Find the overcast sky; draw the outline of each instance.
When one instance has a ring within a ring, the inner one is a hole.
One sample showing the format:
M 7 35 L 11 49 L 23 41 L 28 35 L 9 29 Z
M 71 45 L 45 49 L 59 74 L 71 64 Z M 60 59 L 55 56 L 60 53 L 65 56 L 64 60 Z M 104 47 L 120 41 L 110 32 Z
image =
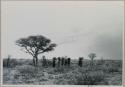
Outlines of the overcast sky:
M 73 1 L 20 1 L 5 1 L 3 2 L 2 3 L 2 57 L 7 57 L 8 55 L 12 55 L 12 57 L 17 58 L 32 58 L 30 55 L 23 52 L 19 49 L 21 48 L 16 45 L 15 46 L 15 41 L 19 39 L 19 38 L 26 37 L 32 35 L 43 35 L 48 38 L 49 38 L 55 43 L 58 45 L 53 52 L 45 53 L 40 55 L 39 58 L 43 55 L 47 56 L 47 58 L 51 58 L 54 56 L 68 56 L 72 58 L 77 58 L 81 56 L 82 56 L 87 59 L 87 55 L 90 53 L 95 53 L 97 54 L 97 58 L 101 58 L 102 57 L 106 59 L 122 59 L 122 41 L 123 19 L 123 1 Z

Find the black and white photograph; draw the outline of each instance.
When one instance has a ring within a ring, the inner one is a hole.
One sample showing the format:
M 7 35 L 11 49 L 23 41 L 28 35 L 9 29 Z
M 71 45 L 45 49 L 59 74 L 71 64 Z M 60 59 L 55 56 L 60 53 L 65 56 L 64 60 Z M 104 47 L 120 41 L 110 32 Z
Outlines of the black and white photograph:
M 116 1 L 38 1 L 30 1 L 12 0 L 10 1 L 2 1 L 1 4 L 1 65 L 1 70 L 2 74 L 1 77 L 3 85 L 76 85 L 80 85 L 84 86 L 91 85 L 96 85 L 117 86 L 122 87 L 123 83 L 123 38 L 124 32 L 123 34 L 124 28 L 124 0 Z

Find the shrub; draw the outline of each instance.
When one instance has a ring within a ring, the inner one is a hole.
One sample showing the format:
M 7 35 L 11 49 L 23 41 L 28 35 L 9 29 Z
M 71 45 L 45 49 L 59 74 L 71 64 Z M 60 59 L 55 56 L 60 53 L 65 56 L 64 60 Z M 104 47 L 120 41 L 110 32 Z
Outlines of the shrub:
M 79 85 L 96 85 L 100 84 L 100 82 L 104 80 L 104 73 L 101 71 L 91 71 L 89 72 L 81 73 L 80 75 L 76 76 L 76 83 L 74 84 Z
M 38 69 L 36 67 L 29 65 L 22 65 L 24 66 L 20 66 L 17 68 L 20 74 L 25 77 L 25 76 L 34 77 L 35 77 L 38 72 Z
M 3 59 L 3 67 L 8 67 L 7 63 L 7 59 Z
M 113 66 L 108 66 L 110 67 L 105 67 L 104 71 L 108 72 L 107 73 L 120 72 L 120 68 Z
M 54 69 L 54 72 L 60 73 L 64 73 L 65 72 L 65 68 L 63 67 L 58 67 Z
M 15 59 L 9 59 L 9 66 L 8 63 L 8 59 L 3 59 L 3 67 L 8 67 L 12 68 L 18 65 L 20 65 L 20 63 Z

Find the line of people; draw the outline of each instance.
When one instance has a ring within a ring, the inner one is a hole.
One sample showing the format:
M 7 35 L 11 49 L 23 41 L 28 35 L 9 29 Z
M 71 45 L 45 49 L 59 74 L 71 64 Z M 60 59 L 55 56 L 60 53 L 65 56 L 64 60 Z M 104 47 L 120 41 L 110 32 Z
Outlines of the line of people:
M 64 66 L 68 66 L 68 68 L 71 64 L 71 58 L 67 57 L 53 57 L 52 62 L 52 66 L 54 67 L 59 66 L 57 67 Z M 82 67 L 83 65 L 83 57 L 79 57 L 78 64 L 78 66 Z M 44 55 L 43 57 L 43 65 L 45 66 L 47 61 Z

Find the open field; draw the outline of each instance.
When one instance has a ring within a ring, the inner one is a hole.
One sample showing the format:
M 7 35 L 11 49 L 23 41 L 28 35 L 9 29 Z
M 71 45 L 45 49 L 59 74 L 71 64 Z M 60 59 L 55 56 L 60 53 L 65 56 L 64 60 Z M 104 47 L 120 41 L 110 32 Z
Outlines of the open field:
M 6 65 L 7 59 L 4 59 L 3 62 L 3 84 L 23 84 L 45 85 L 122 85 L 122 60 L 94 60 L 94 65 L 92 66 L 90 66 L 90 60 L 83 60 L 83 64 L 82 67 L 78 66 L 77 62 L 79 61 L 77 60 L 71 60 L 71 62 L 70 66 L 60 66 L 56 65 L 55 67 L 52 67 L 52 60 L 47 60 L 47 62 L 45 66 L 43 66 L 42 60 L 39 60 L 38 66 L 36 67 L 35 68 L 32 64 L 32 60 L 28 59 L 11 59 L 9 67 Z

